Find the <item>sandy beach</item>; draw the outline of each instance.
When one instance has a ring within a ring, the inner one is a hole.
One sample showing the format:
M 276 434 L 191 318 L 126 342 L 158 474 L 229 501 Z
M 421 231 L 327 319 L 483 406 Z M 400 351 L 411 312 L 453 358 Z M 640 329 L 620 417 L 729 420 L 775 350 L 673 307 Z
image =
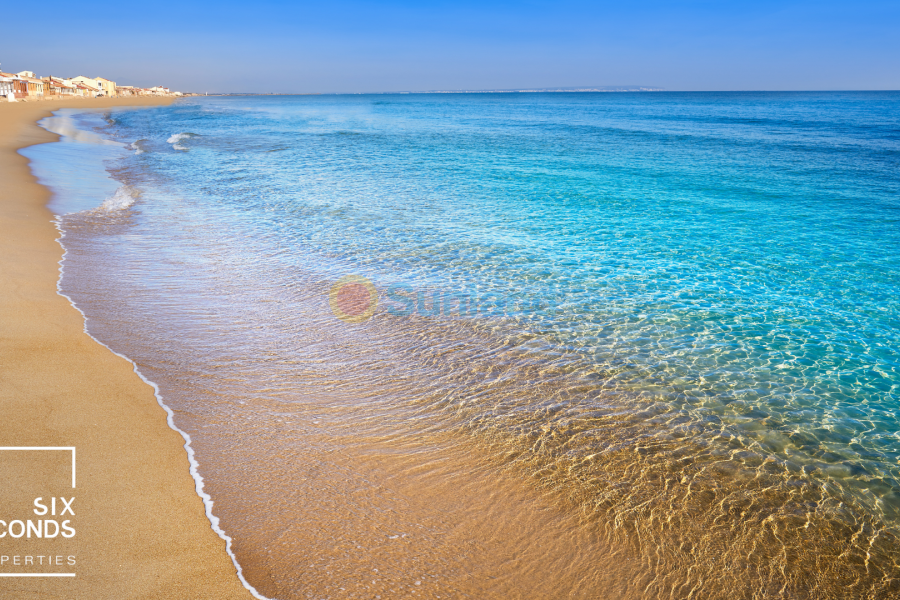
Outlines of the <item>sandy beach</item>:
M 0 327 L 0 447 L 75 447 L 77 451 L 77 487 L 72 490 L 70 455 L 65 451 L 0 451 L 0 519 L 4 521 L 35 519 L 34 498 L 60 497 L 72 502 L 73 516 L 65 515 L 76 532 L 74 537 L 0 539 L 1 572 L 75 572 L 75 577 L 2 577 L 0 595 L 5 598 L 251 598 L 241 583 L 223 542 L 212 530 L 191 476 L 183 438 L 169 427 L 151 388 L 140 379 L 130 363 L 94 341 L 84 331 L 84 318 L 56 289 L 62 252 L 51 212 L 45 208 L 51 194 L 32 177 L 27 160 L 15 151 L 23 147 L 57 139 L 35 123 L 57 108 L 168 104 L 169 98 L 52 101 L 0 104 Z

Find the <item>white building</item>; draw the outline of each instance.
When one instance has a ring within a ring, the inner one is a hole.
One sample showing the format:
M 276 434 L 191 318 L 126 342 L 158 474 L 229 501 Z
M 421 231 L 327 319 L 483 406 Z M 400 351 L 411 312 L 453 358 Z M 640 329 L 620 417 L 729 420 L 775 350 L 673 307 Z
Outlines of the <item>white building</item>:
M 0 98 L 5 98 L 14 93 L 15 89 L 13 83 L 14 80 L 11 74 L 0 73 Z
M 95 94 L 93 95 L 98 95 L 102 92 L 102 88 L 100 84 L 94 79 L 89 78 L 82 76 L 78 76 L 67 80 L 67 83 L 79 84 L 88 88 Z

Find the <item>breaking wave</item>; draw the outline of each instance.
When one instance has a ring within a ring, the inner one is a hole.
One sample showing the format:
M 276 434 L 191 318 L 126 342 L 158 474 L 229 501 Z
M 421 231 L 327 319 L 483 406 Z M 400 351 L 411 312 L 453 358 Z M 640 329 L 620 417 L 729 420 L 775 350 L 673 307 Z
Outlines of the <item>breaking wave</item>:
M 108 198 L 95 210 L 105 212 L 110 212 L 122 210 L 131 207 L 140 196 L 140 192 L 138 189 L 128 185 L 121 185 L 112 196 Z
M 195 137 L 199 137 L 198 134 L 188 132 L 184 132 L 173 135 L 167 139 L 167 143 L 173 144 L 173 149 L 180 150 L 186 150 L 189 149 L 180 143 Z
M 145 146 L 148 140 L 144 139 L 139 139 L 132 143 L 130 146 L 131 149 L 135 150 L 135 154 L 142 154 L 148 152 Z

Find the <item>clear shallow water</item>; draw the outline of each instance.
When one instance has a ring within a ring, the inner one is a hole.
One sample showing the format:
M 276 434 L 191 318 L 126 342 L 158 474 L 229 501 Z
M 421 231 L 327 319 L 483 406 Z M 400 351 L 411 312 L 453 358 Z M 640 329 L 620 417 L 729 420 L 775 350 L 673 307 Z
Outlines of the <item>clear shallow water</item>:
M 831 94 L 531 94 L 195 99 L 164 108 L 72 117 L 80 126 L 129 146 L 129 152 L 90 158 L 125 186 L 102 208 L 61 217 L 67 254 L 61 288 L 86 312 L 90 333 L 137 362 L 194 440 L 201 473 L 250 583 L 272 598 L 414 595 L 456 597 L 725 597 L 886 597 L 899 593 L 900 455 L 897 270 L 900 253 L 900 93 Z M 356 324 L 337 320 L 328 299 L 332 285 L 346 275 L 366 276 L 380 293 L 372 319 Z M 56 212 L 82 210 L 66 177 L 53 179 L 62 143 L 29 149 L 35 169 L 57 190 Z

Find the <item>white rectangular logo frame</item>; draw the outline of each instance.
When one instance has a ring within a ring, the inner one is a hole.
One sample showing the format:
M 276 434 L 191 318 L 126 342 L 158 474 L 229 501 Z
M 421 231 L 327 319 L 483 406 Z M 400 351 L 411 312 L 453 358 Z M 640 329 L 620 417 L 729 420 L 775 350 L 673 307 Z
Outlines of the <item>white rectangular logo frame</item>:
M 76 488 L 76 447 L 36 447 L 0 447 L 0 451 L 71 451 L 72 455 L 72 489 Z M 0 577 L 75 577 L 76 573 L 0 573 Z

